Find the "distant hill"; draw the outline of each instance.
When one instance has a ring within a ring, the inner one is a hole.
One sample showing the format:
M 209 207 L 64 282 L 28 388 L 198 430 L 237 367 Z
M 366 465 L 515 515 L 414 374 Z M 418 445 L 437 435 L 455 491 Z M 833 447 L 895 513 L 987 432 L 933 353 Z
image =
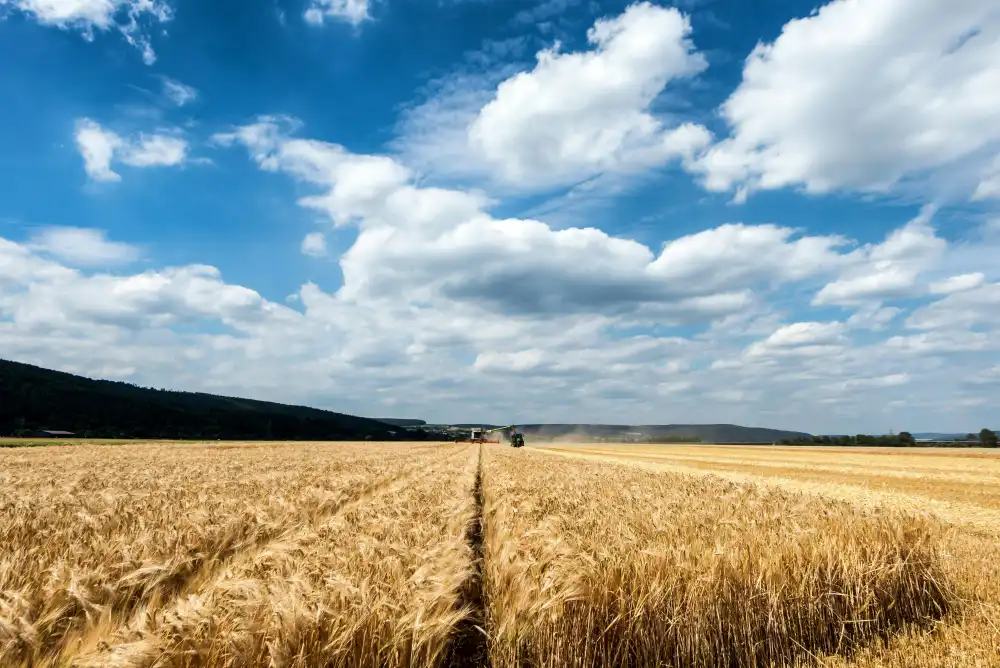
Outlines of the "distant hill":
M 770 443 L 786 439 L 811 438 L 810 433 L 726 424 L 692 425 L 687 424 L 671 425 L 562 424 L 519 424 L 518 428 L 528 439 L 555 440 L 588 440 L 593 439 L 624 440 L 630 436 L 642 440 L 699 440 L 706 443 L 722 442 L 741 443 Z M 483 426 L 491 429 L 494 425 L 475 423 L 464 423 L 450 426 L 460 427 Z
M 949 433 L 927 432 L 922 432 L 920 433 L 913 433 L 912 436 L 916 439 L 950 440 L 961 439 L 965 438 L 970 432 L 960 433 Z M 978 429 L 974 433 L 978 434 Z
M 400 427 L 418 427 L 427 425 L 426 421 L 418 419 L 388 418 L 373 418 L 378 421 L 390 425 Z
M 558 440 L 596 438 L 617 440 L 626 438 L 630 435 L 638 439 L 663 440 L 673 439 L 684 440 L 699 440 L 706 443 L 722 442 L 743 443 L 769 443 L 787 439 L 812 436 L 802 432 L 724 424 L 697 425 L 693 424 L 661 425 L 616 425 L 594 424 L 532 424 L 519 426 L 527 438 L 536 438 Z
M 123 382 L 96 380 L 21 363 L 0 360 L 0 435 L 9 435 L 18 430 L 62 430 L 74 432 L 79 436 L 153 438 L 317 440 L 389 440 L 393 438 L 393 426 L 379 421 L 312 408 L 207 394 L 150 389 Z

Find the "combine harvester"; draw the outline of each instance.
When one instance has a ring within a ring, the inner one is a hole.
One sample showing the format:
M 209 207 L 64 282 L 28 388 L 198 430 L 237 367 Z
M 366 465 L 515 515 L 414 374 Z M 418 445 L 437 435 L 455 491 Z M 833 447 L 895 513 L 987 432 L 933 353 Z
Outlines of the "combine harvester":
M 455 443 L 469 443 L 478 444 L 491 443 L 498 444 L 500 443 L 499 439 L 493 440 L 489 438 L 489 434 L 498 429 L 492 429 L 488 430 L 481 427 L 472 427 L 470 430 L 470 435 L 467 437 L 460 437 L 456 439 Z
M 500 444 L 499 438 L 492 438 L 489 436 L 495 432 L 504 432 L 507 439 L 512 447 L 524 447 L 524 441 L 523 434 L 517 432 L 515 424 L 496 428 L 488 429 L 481 427 L 475 427 L 471 428 L 469 437 L 463 437 L 456 439 L 456 443 L 493 444 Z

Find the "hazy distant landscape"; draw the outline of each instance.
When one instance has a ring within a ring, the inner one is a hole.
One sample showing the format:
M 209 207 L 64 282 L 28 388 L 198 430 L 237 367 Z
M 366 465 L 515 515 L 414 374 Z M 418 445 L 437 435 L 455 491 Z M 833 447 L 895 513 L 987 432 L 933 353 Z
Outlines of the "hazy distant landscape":
M 404 440 L 454 437 L 455 433 L 473 426 L 502 426 L 477 424 L 431 425 L 420 419 L 370 419 L 310 408 L 198 393 L 176 392 L 137 387 L 126 383 L 95 380 L 0 359 L 0 435 L 30 434 L 46 430 L 67 431 L 84 438 L 241 439 L 299 440 Z M 697 439 L 706 442 L 767 442 L 810 435 L 795 432 L 728 425 L 641 425 L 529 424 L 518 426 L 527 437 L 543 440 L 634 439 L 676 440 Z
M 44 436 L 44 431 L 68 432 L 76 438 L 279 440 L 453 440 L 474 427 L 495 428 L 503 425 L 478 423 L 432 424 L 417 418 L 364 418 L 313 408 L 208 394 L 157 390 L 120 382 L 96 380 L 0 359 L 0 436 Z M 516 425 L 526 438 L 538 442 L 650 442 L 852 444 L 907 444 L 895 436 L 868 441 L 855 436 L 830 438 L 795 431 L 724 424 L 684 425 L 529 424 Z M 966 438 L 964 434 L 915 434 L 913 438 L 949 440 Z

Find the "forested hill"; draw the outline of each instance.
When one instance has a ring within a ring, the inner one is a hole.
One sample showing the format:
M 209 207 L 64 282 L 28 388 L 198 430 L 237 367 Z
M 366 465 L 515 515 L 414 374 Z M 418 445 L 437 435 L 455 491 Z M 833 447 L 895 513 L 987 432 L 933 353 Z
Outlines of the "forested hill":
M 380 417 L 375 419 L 381 422 L 391 425 L 401 427 L 422 427 L 428 424 L 425 420 L 417 419 L 387 418 L 382 418 Z
M 630 439 L 655 442 L 752 443 L 771 443 L 783 440 L 812 439 L 810 433 L 728 424 L 678 424 L 656 425 L 592 424 L 549 424 L 519 424 L 518 428 L 527 438 L 536 440 L 575 441 L 598 440 L 621 441 Z M 462 428 L 479 427 L 493 428 L 500 425 L 485 425 L 480 422 L 449 425 Z
M 800 432 L 726 424 L 625 425 L 589 424 L 527 424 L 520 427 L 527 437 L 559 440 L 589 438 L 619 440 L 631 433 L 641 440 L 664 441 L 698 441 L 708 443 L 769 443 L 787 439 L 810 437 L 810 435 Z
M 148 438 L 320 440 L 390 440 L 394 427 L 375 420 L 311 408 L 207 394 L 148 389 L 122 382 L 97 380 L 10 361 L 0 360 L 0 435 L 39 430 L 58 430 L 75 432 L 78 436 Z

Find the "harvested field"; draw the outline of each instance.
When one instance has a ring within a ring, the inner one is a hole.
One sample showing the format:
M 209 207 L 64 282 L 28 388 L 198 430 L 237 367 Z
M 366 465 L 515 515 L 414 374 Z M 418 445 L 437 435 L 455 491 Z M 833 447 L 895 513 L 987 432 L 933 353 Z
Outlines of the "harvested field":
M 818 493 L 834 486 L 826 481 L 806 494 L 769 483 L 787 479 L 703 466 L 704 449 L 686 449 L 688 462 L 670 464 L 656 449 L 606 452 L 583 446 L 558 450 L 441 444 L 157 444 L 17 448 L 0 450 L 0 666 L 148 667 L 481 666 L 528 668 L 566 666 L 840 666 L 978 665 L 988 633 L 984 611 L 997 600 L 1000 560 L 985 565 L 987 539 L 908 505 Z M 993 463 L 987 458 L 967 468 L 942 466 L 927 476 L 989 477 Z M 843 461 L 844 475 L 876 474 L 876 463 Z M 922 475 L 891 475 L 892 460 L 883 459 L 880 475 L 919 484 Z M 837 464 L 820 453 L 800 465 L 821 468 Z

